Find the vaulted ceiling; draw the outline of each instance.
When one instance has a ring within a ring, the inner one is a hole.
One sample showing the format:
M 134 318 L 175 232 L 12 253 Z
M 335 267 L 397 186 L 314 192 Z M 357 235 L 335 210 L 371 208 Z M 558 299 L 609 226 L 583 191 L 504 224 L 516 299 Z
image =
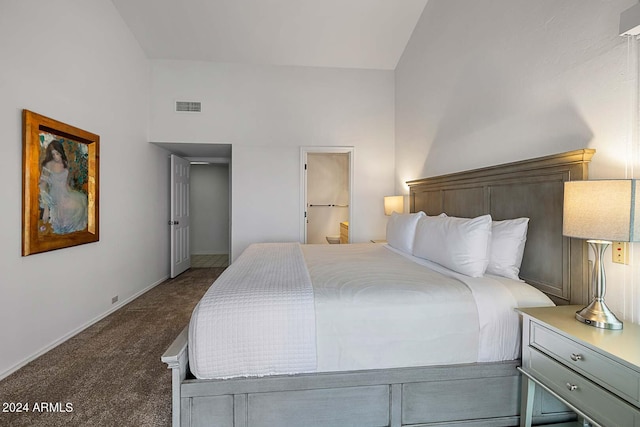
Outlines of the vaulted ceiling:
M 394 70 L 428 0 L 164 0 L 112 0 L 118 11 L 150 59 L 170 59 L 282 65 Z

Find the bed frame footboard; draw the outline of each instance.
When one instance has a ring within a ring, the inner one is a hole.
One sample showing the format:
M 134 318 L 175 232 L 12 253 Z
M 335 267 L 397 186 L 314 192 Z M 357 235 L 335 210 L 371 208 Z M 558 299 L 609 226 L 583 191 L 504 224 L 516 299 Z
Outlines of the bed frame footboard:
M 181 396 L 181 384 L 186 378 L 188 370 L 188 325 L 181 332 L 170 346 L 161 357 L 162 362 L 167 364 L 172 373 L 172 427 L 180 426 L 180 422 L 181 416 L 180 412 Z
M 240 378 L 225 380 L 208 380 L 188 379 L 188 331 L 186 327 L 161 358 L 172 371 L 172 418 L 174 427 L 207 425 L 225 427 L 324 426 L 442 426 L 513 426 L 519 423 L 520 397 L 520 375 L 516 368 L 520 361 L 442 366 L 402 368 L 362 371 L 272 376 L 260 378 Z M 576 417 L 558 402 L 536 393 L 537 400 L 534 419 L 539 423 L 566 421 Z

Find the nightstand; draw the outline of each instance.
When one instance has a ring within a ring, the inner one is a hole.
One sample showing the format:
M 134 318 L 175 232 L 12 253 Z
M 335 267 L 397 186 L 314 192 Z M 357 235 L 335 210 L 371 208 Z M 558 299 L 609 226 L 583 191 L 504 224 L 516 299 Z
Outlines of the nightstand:
M 574 314 L 582 306 L 559 306 L 555 307 L 523 308 L 516 310 L 523 315 L 522 363 L 519 369 L 523 375 L 522 381 L 521 426 L 530 426 L 535 385 L 537 383 L 588 421 L 603 426 L 640 427 L 640 326 L 626 321 L 622 330 L 607 330 L 586 325 L 575 320 Z

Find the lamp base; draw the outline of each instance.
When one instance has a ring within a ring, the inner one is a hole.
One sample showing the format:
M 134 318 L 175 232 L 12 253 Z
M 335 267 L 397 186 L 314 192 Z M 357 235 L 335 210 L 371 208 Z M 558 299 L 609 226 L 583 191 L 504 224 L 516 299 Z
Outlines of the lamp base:
M 606 329 L 618 330 L 623 329 L 623 324 L 610 310 L 606 305 L 604 301 L 595 299 L 587 306 L 576 312 L 575 318 L 582 323 L 596 327 Z

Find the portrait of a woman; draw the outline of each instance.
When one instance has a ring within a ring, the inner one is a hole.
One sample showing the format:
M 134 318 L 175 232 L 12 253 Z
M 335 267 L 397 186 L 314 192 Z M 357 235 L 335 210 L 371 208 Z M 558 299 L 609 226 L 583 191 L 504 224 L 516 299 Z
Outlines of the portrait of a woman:
M 40 229 L 41 232 L 47 231 L 49 223 L 53 234 L 65 234 L 84 230 L 87 226 L 88 217 L 87 206 L 87 194 L 72 188 L 69 182 L 69 166 L 63 143 L 59 140 L 55 139 L 50 141 L 46 147 L 44 159 L 41 163 L 41 170 L 39 183 L 40 193 L 40 204 L 42 225 Z

